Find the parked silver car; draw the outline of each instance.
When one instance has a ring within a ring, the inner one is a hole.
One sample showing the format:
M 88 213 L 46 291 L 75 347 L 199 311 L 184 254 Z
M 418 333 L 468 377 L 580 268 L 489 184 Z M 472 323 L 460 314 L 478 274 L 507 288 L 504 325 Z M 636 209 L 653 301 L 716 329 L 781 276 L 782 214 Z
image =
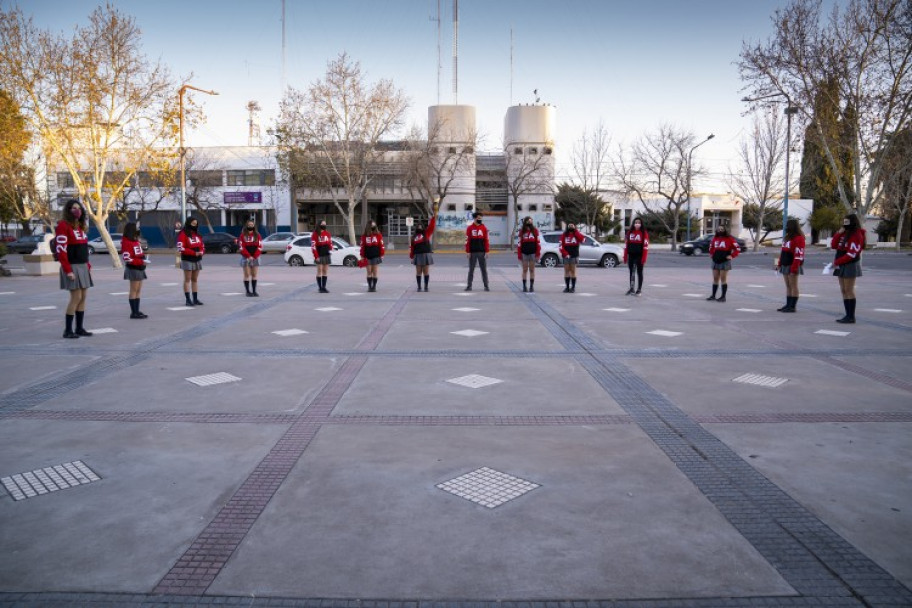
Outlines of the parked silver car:
M 589 236 L 585 236 L 584 242 L 579 248 L 579 264 L 594 264 L 601 267 L 612 268 L 618 266 L 623 257 L 624 249 L 616 244 L 601 243 Z M 561 231 L 540 232 L 541 252 L 540 265 L 547 267 L 553 267 L 561 265 L 560 243 Z

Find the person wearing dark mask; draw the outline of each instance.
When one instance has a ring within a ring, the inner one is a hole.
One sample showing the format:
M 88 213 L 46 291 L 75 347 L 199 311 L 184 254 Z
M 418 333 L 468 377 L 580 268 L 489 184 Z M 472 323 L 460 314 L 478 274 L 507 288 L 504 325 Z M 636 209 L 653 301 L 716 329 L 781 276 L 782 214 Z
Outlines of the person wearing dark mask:
M 432 212 L 431 217 L 427 225 L 417 224 L 415 235 L 411 238 L 409 256 L 416 268 L 416 273 L 417 291 L 422 292 L 422 276 L 424 283 L 424 291 L 428 292 L 429 276 L 429 267 L 434 264 L 432 248 L 432 240 L 435 228 L 438 207 L 435 205 Z
M 641 217 L 635 217 L 632 226 L 628 232 L 625 239 L 624 262 L 628 264 L 629 270 L 629 289 L 625 295 L 640 295 L 643 287 L 643 270 L 648 256 L 649 238 Z
M 198 277 L 202 267 L 202 259 L 205 252 L 205 248 L 201 237 L 198 232 L 198 220 L 193 217 L 188 217 L 178 237 L 177 247 L 181 260 L 181 267 L 184 276 L 183 285 L 186 306 L 199 306 L 203 305 L 198 296 Z
M 321 220 L 317 228 L 312 234 L 312 252 L 317 271 L 316 278 L 318 287 L 320 293 L 329 293 L 327 287 L 328 273 L 333 245 L 331 234 L 327 230 L 325 220 Z
M 385 249 L 382 234 L 375 221 L 370 221 L 361 237 L 360 246 L 360 254 L 362 259 L 366 261 L 367 283 L 369 292 L 375 292 L 378 278 L 378 267 L 382 263 L 382 259 L 385 254 Z
M 777 309 L 779 312 L 790 313 L 796 312 L 796 307 L 799 297 L 798 276 L 804 273 L 803 268 L 806 241 L 798 220 L 793 218 L 786 222 L 785 239 L 781 247 L 780 254 L 775 265 L 776 271 L 783 276 L 785 282 L 787 294 L 785 306 Z
M 81 336 L 91 336 L 93 332 L 88 332 L 84 327 L 84 316 L 88 289 L 93 286 L 89 259 L 86 214 L 79 200 L 71 199 L 65 205 L 63 211 L 63 219 L 57 224 L 55 232 L 55 254 L 60 265 L 60 288 L 69 291 L 69 301 L 66 309 L 64 338 L 75 339 Z M 74 317 L 77 329 L 73 330 Z
M 855 323 L 856 298 L 854 289 L 856 278 L 862 276 L 861 255 L 865 246 L 866 236 L 865 231 L 861 226 L 857 214 L 851 212 L 843 220 L 843 226 L 836 232 L 831 241 L 831 248 L 835 250 L 834 269 L 833 275 L 838 277 L 845 310 L 845 316 L 837 320 L 838 323 L 849 324 Z
M 561 235 L 560 242 L 560 250 L 563 260 L 565 286 L 564 293 L 568 293 L 575 292 L 577 278 L 576 273 L 579 257 L 579 248 L 585 241 L 584 235 L 577 230 L 575 224 L 570 223 Z
M 145 254 L 142 248 L 139 231 L 135 223 L 131 222 L 125 225 L 121 242 L 121 255 L 124 262 L 124 279 L 129 281 L 129 302 L 131 310 L 130 319 L 144 319 L 149 316 L 139 311 L 142 282 L 147 278 L 145 270 L 146 266 Z
M 489 291 L 489 285 L 486 265 L 487 257 L 490 248 L 487 228 L 483 225 L 483 216 L 480 212 L 476 212 L 473 217 L 475 221 L 466 228 L 466 242 L 465 249 L 469 263 L 469 269 L 465 291 L 471 291 L 476 263 L 480 268 L 485 291 Z
M 732 267 L 731 261 L 740 254 L 740 248 L 735 238 L 730 235 L 727 228 L 723 223 L 717 227 L 714 237 L 710 240 L 709 253 L 712 262 L 713 280 L 712 295 L 706 299 L 710 301 L 726 302 L 726 296 L 728 287 L 727 276 Z M 719 284 L 721 284 L 721 297 L 716 297 Z
M 239 252 L 241 256 L 239 265 L 243 268 L 243 281 L 247 297 L 258 297 L 257 288 L 257 274 L 260 263 L 259 259 L 262 252 L 262 241 L 253 219 L 249 219 L 238 238 Z
M 534 292 L 535 271 L 535 267 L 541 255 L 541 247 L 539 237 L 539 231 L 534 225 L 532 217 L 525 217 L 519 233 L 517 251 L 518 258 L 522 267 L 522 274 L 523 292 Z M 529 282 L 527 290 L 527 274 L 529 277 Z

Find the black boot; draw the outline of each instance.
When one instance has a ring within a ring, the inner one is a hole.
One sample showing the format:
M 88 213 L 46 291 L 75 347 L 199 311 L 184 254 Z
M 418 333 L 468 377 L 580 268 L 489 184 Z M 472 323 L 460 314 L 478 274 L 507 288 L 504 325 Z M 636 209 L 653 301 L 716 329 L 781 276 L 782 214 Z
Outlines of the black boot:
M 190 292 L 185 292 L 185 298 L 186 300 L 185 305 L 190 307 L 194 306 L 194 304 L 190 296 Z
M 571 293 L 575 292 L 576 284 L 577 279 L 574 277 L 572 278 L 571 279 L 571 285 L 570 289 Z
M 428 291 L 429 275 L 424 275 L 423 279 L 424 283 L 424 291 L 426 292 Z
M 530 279 L 530 285 L 529 292 L 534 292 L 534 279 Z
M 83 325 L 84 319 L 84 311 L 78 311 L 78 309 L 75 313 L 76 327 L 75 333 L 80 336 L 91 336 L 94 334 L 84 329 Z
M 854 299 L 843 299 L 846 315 L 842 318 L 837 320 L 838 323 L 849 324 L 855 324 L 855 316 L 854 316 L 856 300 Z
M 727 288 L 728 288 L 727 284 L 722 284 L 722 293 L 721 297 L 716 301 L 721 302 L 726 302 L 726 298 Z
M 199 300 L 197 292 L 193 292 L 193 304 L 196 306 L 200 306 L 204 304 Z
M 569 293 L 570 291 L 570 277 L 566 277 L 564 278 L 565 282 L 565 288 L 562 293 Z
M 136 318 L 143 319 L 148 318 L 148 315 L 145 314 L 140 311 L 140 298 L 137 298 L 133 301 L 135 301 L 135 309 L 137 316 Z
M 422 279 L 421 275 L 416 275 L 417 291 L 420 292 L 422 291 Z
M 327 287 L 328 276 L 324 275 L 322 278 L 322 293 L 330 293 Z
M 131 312 L 130 319 L 136 319 L 140 318 L 138 314 L 137 300 L 133 299 L 128 300 L 130 306 Z
M 63 338 L 72 339 L 77 339 L 79 336 L 72 330 L 73 324 L 74 315 L 67 314 L 65 317 L 65 330 L 63 334 Z
M 245 288 L 245 290 L 247 297 L 252 297 L 252 295 L 250 289 L 250 283 L 248 280 L 244 280 L 246 281 L 243 281 Z
M 712 295 L 705 300 L 710 301 L 716 300 L 716 296 L 718 288 L 718 285 L 714 283 L 712 287 Z
M 524 293 L 528 291 L 527 286 L 527 280 L 523 279 L 522 281 L 523 285 L 523 291 Z

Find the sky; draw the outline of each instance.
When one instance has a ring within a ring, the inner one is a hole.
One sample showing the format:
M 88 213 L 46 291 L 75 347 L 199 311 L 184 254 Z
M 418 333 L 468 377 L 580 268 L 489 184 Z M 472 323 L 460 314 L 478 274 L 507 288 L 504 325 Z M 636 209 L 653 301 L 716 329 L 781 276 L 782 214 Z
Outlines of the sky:
M 744 43 L 766 40 L 772 32 L 771 15 L 788 0 L 460 0 L 458 18 L 458 103 L 476 106 L 482 150 L 497 150 L 503 135 L 503 122 L 508 106 L 533 102 L 536 88 L 541 102 L 557 107 L 556 148 L 558 182 L 570 177 L 570 150 L 585 130 L 603 122 L 616 145 L 626 145 L 665 122 L 692 131 L 698 141 L 712 133 L 716 136 L 696 151 L 694 161 L 710 170 L 694 190 L 727 192 L 726 173 L 736 165 L 736 148 L 750 123 L 736 63 Z M 261 107 L 262 134 L 274 123 L 284 85 L 303 89 L 324 75 L 327 63 L 344 51 L 361 64 L 370 81 L 388 77 L 412 100 L 406 125 L 426 125 L 428 105 L 453 103 L 453 0 L 289 0 L 285 0 L 285 68 L 283 73 L 282 0 L 109 0 L 119 10 L 135 18 L 142 32 L 143 53 L 169 66 L 174 77 L 191 77 L 191 85 L 220 92 L 218 96 L 198 95 L 208 122 L 186 134 L 187 146 L 247 145 L 247 101 L 256 100 Z M 18 4 L 37 26 L 56 32 L 71 32 L 76 25 L 85 24 L 99 1 L 82 0 L 19 0 Z M 438 3 L 441 11 L 441 85 L 438 91 Z

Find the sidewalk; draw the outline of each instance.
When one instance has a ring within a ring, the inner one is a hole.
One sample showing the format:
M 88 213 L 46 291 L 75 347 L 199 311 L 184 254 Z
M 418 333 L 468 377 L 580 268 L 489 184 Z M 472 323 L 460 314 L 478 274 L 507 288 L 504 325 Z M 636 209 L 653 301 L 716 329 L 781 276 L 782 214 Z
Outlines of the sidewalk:
M 842 306 L 831 277 L 804 275 L 798 314 L 781 315 L 782 287 L 767 268 L 733 271 L 727 304 L 705 302 L 706 269 L 648 269 L 643 297 L 624 297 L 626 272 L 582 267 L 576 294 L 564 294 L 561 269 L 538 269 L 535 294 L 523 294 L 514 269 L 492 268 L 490 292 L 463 292 L 464 268 L 433 267 L 429 293 L 415 293 L 413 269 L 406 264 L 383 264 L 377 293 L 365 293 L 363 269 L 331 268 L 328 295 L 316 294 L 312 269 L 265 266 L 256 299 L 242 296 L 237 267 L 206 267 L 200 280 L 202 307 L 186 308 L 173 269 L 154 268 L 141 298 L 148 320 L 130 320 L 120 272 L 98 268 L 85 319 L 93 337 L 61 340 L 64 297 L 54 276 L 0 278 L 0 479 L 33 472 L 33 496 L 18 498 L 0 485 L 0 606 L 492 606 L 724 607 L 729 606 L 910 606 L 912 580 L 912 381 L 912 294 L 908 273 L 869 271 L 858 284 L 858 324 L 836 325 Z

